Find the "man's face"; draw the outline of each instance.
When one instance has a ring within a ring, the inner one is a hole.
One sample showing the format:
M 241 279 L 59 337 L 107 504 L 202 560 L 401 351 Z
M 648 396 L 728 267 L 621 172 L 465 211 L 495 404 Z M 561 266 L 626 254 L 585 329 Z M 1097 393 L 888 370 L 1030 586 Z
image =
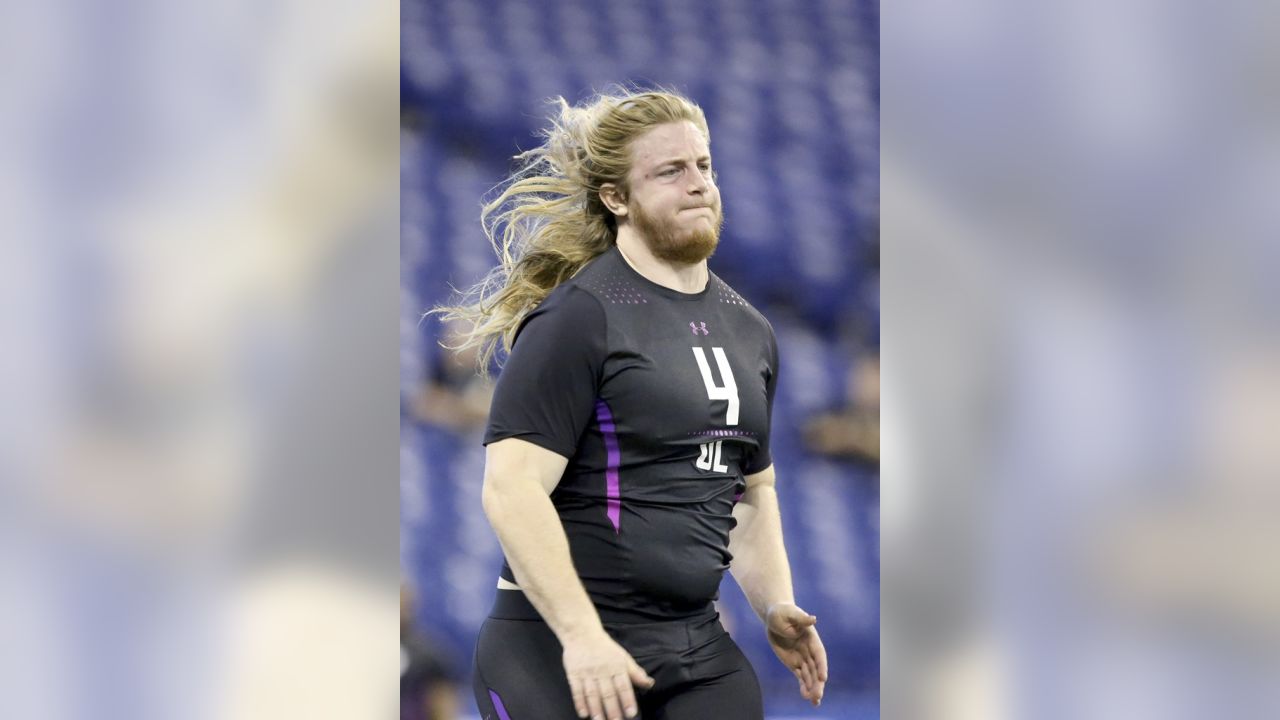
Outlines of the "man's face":
M 655 256 L 666 261 L 693 264 L 710 257 L 716 247 L 723 222 L 719 192 L 715 184 L 707 140 L 693 123 L 685 121 L 658 126 L 636 139 L 632 145 L 633 164 L 629 176 L 628 216 Z

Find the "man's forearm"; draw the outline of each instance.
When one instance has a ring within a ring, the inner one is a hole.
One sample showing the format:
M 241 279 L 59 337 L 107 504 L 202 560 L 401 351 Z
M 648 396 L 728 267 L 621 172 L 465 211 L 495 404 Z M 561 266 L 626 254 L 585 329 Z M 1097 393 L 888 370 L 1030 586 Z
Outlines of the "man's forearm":
M 763 620 L 770 606 L 780 602 L 795 603 L 790 569 L 784 546 L 778 502 L 775 488 L 770 484 L 747 489 L 733 512 L 739 523 L 731 535 L 730 550 L 733 556 L 731 572 L 757 614 Z
M 501 491 L 486 489 L 484 496 L 484 510 L 496 533 L 521 589 L 562 642 L 567 637 L 602 628 L 598 615 L 574 568 L 563 527 L 549 497 L 536 482 L 506 483 Z

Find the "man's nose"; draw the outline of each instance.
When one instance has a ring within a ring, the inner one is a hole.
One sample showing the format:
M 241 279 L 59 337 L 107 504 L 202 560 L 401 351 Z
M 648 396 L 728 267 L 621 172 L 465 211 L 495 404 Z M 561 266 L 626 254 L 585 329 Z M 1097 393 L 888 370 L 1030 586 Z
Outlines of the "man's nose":
M 690 193 L 703 194 L 709 189 L 709 181 L 702 172 L 692 172 L 692 178 L 689 189 Z

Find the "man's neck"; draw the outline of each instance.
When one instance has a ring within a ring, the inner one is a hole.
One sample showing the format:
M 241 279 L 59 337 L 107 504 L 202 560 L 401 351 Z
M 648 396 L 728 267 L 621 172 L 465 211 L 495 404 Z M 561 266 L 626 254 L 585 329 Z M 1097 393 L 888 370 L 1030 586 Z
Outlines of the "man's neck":
M 693 264 L 675 263 L 658 258 L 653 255 L 645 241 L 627 227 L 622 227 L 618 236 L 617 245 L 624 259 L 634 270 L 647 279 L 657 284 L 679 292 L 690 294 L 702 292 L 710 279 L 706 259 Z

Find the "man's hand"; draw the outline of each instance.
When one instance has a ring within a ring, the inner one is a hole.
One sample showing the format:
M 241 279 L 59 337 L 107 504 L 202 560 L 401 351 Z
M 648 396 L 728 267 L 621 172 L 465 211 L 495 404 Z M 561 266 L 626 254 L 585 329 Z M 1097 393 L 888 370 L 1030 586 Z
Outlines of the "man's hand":
M 638 716 L 638 706 L 632 684 L 645 690 L 652 687 L 655 682 L 620 645 L 600 628 L 581 637 L 563 641 L 564 651 L 563 660 L 578 717 L 594 720 L 621 720 Z
M 765 621 L 768 640 L 773 650 L 782 663 L 792 671 L 799 681 L 801 694 L 816 707 L 820 704 L 828 676 L 827 659 L 825 649 L 815 627 L 817 619 L 791 603 L 778 603 L 768 609 Z

